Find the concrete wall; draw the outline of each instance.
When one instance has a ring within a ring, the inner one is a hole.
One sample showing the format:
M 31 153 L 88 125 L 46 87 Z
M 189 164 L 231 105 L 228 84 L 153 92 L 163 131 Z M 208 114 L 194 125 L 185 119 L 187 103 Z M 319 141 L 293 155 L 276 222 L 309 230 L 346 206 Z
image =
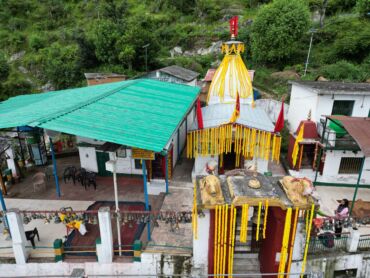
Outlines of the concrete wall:
M 353 255 L 347 254 L 339 255 L 333 254 L 329 256 L 314 257 L 310 257 L 307 262 L 307 271 L 324 272 L 324 278 L 330 278 L 334 277 L 334 272 L 337 271 L 353 269 L 357 269 L 357 276 L 355 276 L 359 278 L 366 277 L 370 277 L 370 274 L 368 266 L 369 264 L 369 257 L 365 261 L 366 255 L 363 253 L 359 254 L 351 254 Z
M 26 277 L 31 276 L 35 277 L 42 276 L 68 276 L 72 274 L 73 269 L 83 269 L 86 276 L 99 275 L 105 276 L 112 275 L 143 275 L 140 277 L 145 277 L 145 274 L 156 274 L 159 276 L 163 275 L 182 274 L 189 274 L 191 271 L 191 261 L 190 256 L 177 256 L 163 255 L 156 253 L 143 253 L 141 257 L 142 261 L 140 262 L 126 263 L 116 263 L 100 264 L 97 262 L 75 263 L 67 263 L 63 262 L 59 263 L 30 263 L 22 265 L 8 264 L 0 264 L 0 273 L 12 277 Z
M 96 155 L 96 151 L 94 147 L 78 147 L 80 160 L 81 167 L 86 169 L 86 170 L 94 172 L 98 172 L 98 168 Z
M 117 173 L 128 174 L 134 174 L 141 175 L 142 173 L 142 169 L 135 169 L 135 159 L 132 158 L 132 150 L 130 149 L 126 149 L 126 158 L 117 158 L 117 163 L 116 165 L 117 169 Z M 109 154 L 109 159 L 112 160 L 114 159 L 113 153 L 111 151 Z
M 364 154 L 360 151 L 356 153 L 355 153 L 351 151 L 347 151 L 344 153 L 340 150 L 334 150 L 332 151 L 327 151 L 326 154 L 325 162 L 323 172 L 323 177 L 328 176 L 336 176 L 339 178 L 356 177 L 359 175 L 357 174 L 338 174 L 341 160 L 342 157 L 355 157 L 362 158 Z M 366 158 L 365 161 L 363 172 L 361 179 L 361 183 L 370 183 L 370 158 Z
M 279 101 L 271 99 L 259 99 L 255 101 L 256 107 L 258 107 L 264 110 L 267 114 L 272 122 L 276 122 L 280 112 L 281 108 L 281 101 Z M 288 119 L 289 106 L 288 104 L 284 104 L 284 119 Z
M 198 235 L 197 233 L 198 238 L 196 239 L 193 238 L 193 263 L 194 267 L 198 269 L 202 273 L 207 273 L 208 269 L 208 258 L 209 242 L 210 220 L 210 210 L 203 210 L 205 217 L 201 218 L 198 215 Z
M 318 95 L 303 87 L 292 84 L 291 94 L 290 99 L 288 116 L 289 128 L 292 133 L 296 131 L 301 120 L 305 120 L 311 108 L 311 113 L 316 116 L 316 112 L 318 100 Z M 313 116 L 312 121 L 316 121 Z

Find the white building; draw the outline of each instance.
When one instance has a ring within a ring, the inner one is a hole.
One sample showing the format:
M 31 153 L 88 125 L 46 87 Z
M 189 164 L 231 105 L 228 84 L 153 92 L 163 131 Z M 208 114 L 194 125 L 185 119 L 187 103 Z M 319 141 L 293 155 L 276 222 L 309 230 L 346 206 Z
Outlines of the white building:
M 289 145 L 291 150 L 302 122 L 305 123 L 305 132 L 304 139 L 300 144 L 297 166 L 292 167 L 290 153 L 288 155 L 292 175 L 302 177 L 308 177 L 317 182 L 332 184 L 345 184 L 356 185 L 361 167 L 362 171 L 359 183 L 365 185 L 370 185 L 370 163 L 368 142 L 370 142 L 370 121 L 369 117 L 370 109 L 370 84 L 364 83 L 349 83 L 331 82 L 293 81 L 292 86 L 288 118 L 291 135 Z M 317 126 L 317 139 L 313 139 L 312 132 L 306 129 L 308 121 L 304 121 L 311 110 L 311 121 Z M 337 117 L 333 115 L 341 115 L 350 117 Z M 319 158 L 321 162 L 317 165 Z
M 320 81 L 291 81 L 290 108 L 289 107 L 288 119 L 291 133 L 292 132 L 296 131 L 301 120 L 305 120 L 310 110 L 311 112 L 311 119 L 315 122 L 319 122 L 323 115 L 341 115 L 357 117 L 369 117 L 370 109 L 370 83 L 351 83 Z

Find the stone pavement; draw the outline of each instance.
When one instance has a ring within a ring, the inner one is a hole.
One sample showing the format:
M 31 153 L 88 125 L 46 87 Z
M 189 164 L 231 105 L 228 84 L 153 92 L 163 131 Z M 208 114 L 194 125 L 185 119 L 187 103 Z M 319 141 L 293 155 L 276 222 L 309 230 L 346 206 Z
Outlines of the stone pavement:
M 165 253 L 192 253 L 192 223 L 179 223 L 179 227 L 172 232 L 170 225 L 162 221 L 158 221 L 160 227 L 156 227 L 152 233 L 152 239 L 145 250 L 161 250 Z M 176 182 L 176 186 L 172 186 L 171 182 L 169 189 L 170 193 L 166 196 L 163 204 L 161 210 L 166 211 L 166 210 L 173 211 L 192 211 L 193 193 L 192 182 Z

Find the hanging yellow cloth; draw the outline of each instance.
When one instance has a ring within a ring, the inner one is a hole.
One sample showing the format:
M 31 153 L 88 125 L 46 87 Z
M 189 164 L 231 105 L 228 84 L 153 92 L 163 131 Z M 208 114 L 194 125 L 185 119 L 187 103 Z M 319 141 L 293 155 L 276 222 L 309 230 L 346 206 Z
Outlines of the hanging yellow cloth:
M 292 154 L 293 163 L 293 167 L 295 166 L 297 161 L 299 150 L 299 144 L 302 140 L 303 142 L 304 129 L 304 125 L 303 123 L 300 129 L 297 137 L 296 138 Z

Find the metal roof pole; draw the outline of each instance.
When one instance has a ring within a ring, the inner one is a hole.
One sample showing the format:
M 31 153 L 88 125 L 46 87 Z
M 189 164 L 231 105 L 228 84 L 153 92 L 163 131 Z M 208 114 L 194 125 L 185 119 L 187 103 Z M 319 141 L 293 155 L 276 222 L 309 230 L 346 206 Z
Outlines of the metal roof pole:
M 166 153 L 165 158 L 165 178 L 166 190 L 166 194 L 169 194 L 169 187 L 168 172 L 168 153 Z
M 356 185 L 355 191 L 353 197 L 350 211 L 349 215 L 353 214 L 352 213 L 353 208 L 354 206 L 355 200 L 357 196 L 359 185 L 363 170 L 364 164 L 366 157 L 364 156 L 362 160 L 360 169 Z
M 143 176 L 144 190 L 145 208 L 146 211 L 149 211 L 149 202 L 147 185 L 146 160 L 142 159 L 142 166 Z M 149 242 L 151 239 L 151 234 L 150 217 L 147 223 L 147 238 Z
M 56 186 L 56 192 L 58 197 L 61 197 L 61 195 L 59 181 L 57 173 L 57 167 L 55 155 L 53 143 L 52 139 L 49 135 L 50 146 L 52 158 L 53 164 L 53 172 L 55 180 Z
M 113 167 L 113 181 L 114 185 L 115 203 L 115 207 L 116 207 L 115 211 L 117 215 L 116 223 L 117 229 L 117 233 L 119 249 L 119 256 L 122 256 L 122 252 L 121 250 L 122 248 L 121 235 L 119 211 L 118 191 L 117 180 L 117 174 L 116 167 L 117 159 L 115 153 L 113 155 L 113 162 L 114 160 Z

